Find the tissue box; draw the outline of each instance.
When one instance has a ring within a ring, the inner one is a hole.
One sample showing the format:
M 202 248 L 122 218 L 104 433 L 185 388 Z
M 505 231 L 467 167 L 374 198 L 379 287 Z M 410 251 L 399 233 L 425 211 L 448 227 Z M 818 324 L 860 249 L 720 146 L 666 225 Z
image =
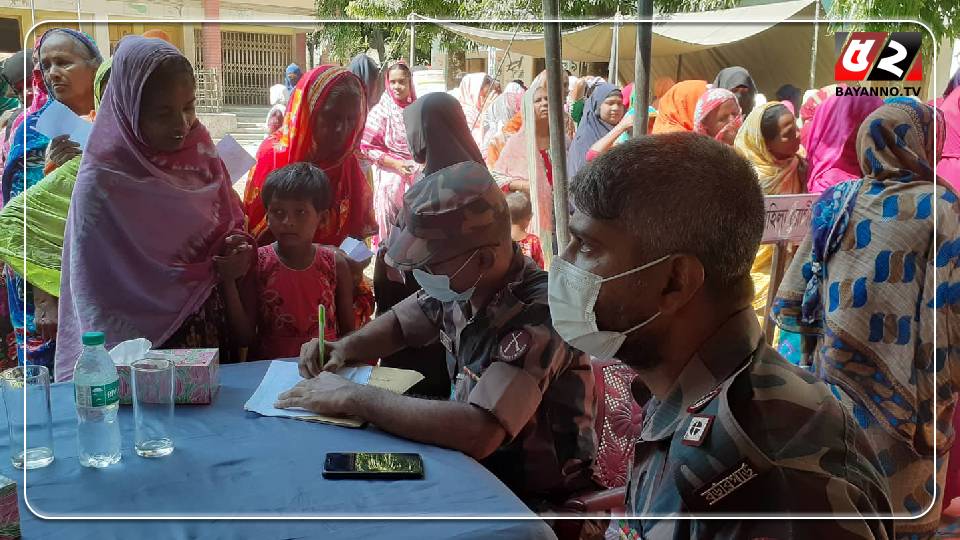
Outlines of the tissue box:
M 219 350 L 215 348 L 208 349 L 178 349 L 158 350 L 150 351 L 162 354 L 174 361 L 176 371 L 175 378 L 175 404 L 207 404 L 211 403 L 219 389 Z M 117 364 L 119 378 L 120 404 L 132 404 L 132 387 L 130 365 Z
M 0 540 L 10 540 L 21 538 L 17 489 L 15 481 L 0 474 Z

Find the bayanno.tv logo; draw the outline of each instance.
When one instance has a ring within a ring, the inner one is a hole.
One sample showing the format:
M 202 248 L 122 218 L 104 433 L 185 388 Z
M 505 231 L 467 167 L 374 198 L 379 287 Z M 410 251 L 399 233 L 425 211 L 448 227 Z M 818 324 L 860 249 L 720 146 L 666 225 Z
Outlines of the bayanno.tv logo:
M 837 43 L 840 50 L 835 67 L 835 80 L 842 81 L 922 81 L 922 63 L 920 51 L 922 42 L 921 32 L 853 32 L 837 34 Z

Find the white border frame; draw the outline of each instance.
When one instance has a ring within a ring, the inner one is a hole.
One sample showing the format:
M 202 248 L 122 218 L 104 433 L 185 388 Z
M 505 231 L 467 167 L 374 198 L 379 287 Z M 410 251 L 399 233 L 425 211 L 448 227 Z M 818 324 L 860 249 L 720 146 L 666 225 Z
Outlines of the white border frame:
M 196 521 L 227 520 L 231 521 L 274 520 L 278 521 L 297 520 L 368 520 L 417 521 L 426 520 L 449 521 L 510 520 L 544 520 L 540 515 L 513 516 L 509 515 L 480 516 L 468 515 L 408 516 L 386 515 L 351 515 L 347 514 L 324 516 L 296 515 L 265 515 L 261 514 L 172 516 L 168 515 L 118 516 L 104 514 L 84 515 L 49 515 L 40 513 L 31 505 L 27 495 L 26 468 L 23 472 L 23 498 L 28 510 L 42 520 L 101 520 L 134 521 L 139 520 Z M 179 24 L 210 24 L 263 25 L 280 24 L 293 27 L 302 25 L 305 29 L 318 24 L 340 23 L 349 24 L 492 24 L 499 23 L 530 24 L 569 23 L 578 24 L 602 24 L 606 20 L 598 19 L 573 18 L 569 19 L 389 19 L 362 20 L 318 19 L 308 21 L 284 19 L 257 19 L 249 20 L 227 19 L 178 19 Z M 930 27 L 921 21 L 906 19 L 790 19 L 786 20 L 758 19 L 733 21 L 715 18 L 695 21 L 629 18 L 621 20 L 621 24 L 641 23 L 694 25 L 723 24 L 835 24 L 894 23 L 903 25 L 914 24 L 926 30 L 934 44 L 932 68 L 934 89 L 937 84 L 938 43 Z M 744 516 L 734 515 L 652 515 L 626 516 L 622 519 L 663 520 L 759 520 L 785 519 L 794 520 L 825 520 L 829 519 L 914 521 L 923 517 L 933 509 L 937 499 L 937 484 L 934 483 L 933 500 L 923 512 L 915 516 L 878 515 L 866 516 L 855 514 L 810 516 L 768 514 Z M 23 49 L 29 48 L 27 40 L 40 25 L 62 23 L 94 25 L 116 23 L 172 23 L 175 19 L 58 19 L 36 21 L 24 34 Z M 932 194 L 934 239 L 937 233 L 937 207 L 936 182 Z M 547 516 L 553 520 L 580 520 L 601 517 L 591 515 L 569 516 Z M 937 348 L 937 315 L 934 307 L 934 356 Z M 937 440 L 934 436 L 933 475 L 937 470 Z M 24 207 L 24 257 L 26 257 L 26 217 L 27 203 Z M 934 389 L 937 381 L 936 358 L 934 357 Z M 934 406 L 932 423 L 936 426 L 937 410 Z M 935 286 L 933 299 L 936 306 L 937 290 Z M 26 419 L 26 397 L 24 393 L 24 415 Z M 24 441 L 26 446 L 26 422 L 24 422 Z M 937 135 L 934 129 L 934 145 L 937 146 Z M 619 519 L 604 514 L 603 518 Z M 937 164 L 933 163 L 935 178 Z M 25 69 L 24 80 L 28 80 Z

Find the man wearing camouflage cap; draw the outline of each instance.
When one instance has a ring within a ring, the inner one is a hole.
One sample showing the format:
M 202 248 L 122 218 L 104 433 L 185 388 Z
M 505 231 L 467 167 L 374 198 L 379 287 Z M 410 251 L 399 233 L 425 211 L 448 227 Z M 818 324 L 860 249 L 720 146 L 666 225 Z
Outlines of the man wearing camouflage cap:
M 879 461 L 852 415 L 841 406 L 827 387 L 805 371 L 788 363 L 766 344 L 750 303 L 754 293 L 749 273 L 763 232 L 764 200 L 752 167 L 727 146 L 700 135 L 680 133 L 637 138 L 608 152 L 580 172 L 569 187 L 575 209 L 570 220 L 571 242 L 552 263 L 549 278 L 549 302 L 556 331 L 571 344 L 599 358 L 616 357 L 638 371 L 633 394 L 639 403 L 647 402 L 627 492 L 628 520 L 617 527 L 623 538 L 680 539 L 849 539 L 890 538 L 892 531 L 891 509 Z M 671 520 L 690 515 L 728 518 L 707 520 Z M 790 519 L 799 516 L 835 516 L 819 520 Z M 747 515 L 767 517 L 762 520 L 738 519 Z
M 303 346 L 299 367 L 306 380 L 280 396 L 278 407 L 303 407 L 321 414 L 359 417 L 402 437 L 459 450 L 481 461 L 532 507 L 542 508 L 577 491 L 594 488 L 590 477 L 595 453 L 593 383 L 588 356 L 564 343 L 552 328 L 547 304 L 547 275 L 517 249 L 511 240 L 509 212 L 503 194 L 483 165 L 468 161 L 448 167 L 419 180 L 405 195 L 400 227 L 391 234 L 386 261 L 400 270 L 411 270 L 423 289 L 356 332 L 324 347 L 327 356 L 320 360 L 317 339 Z M 418 399 L 354 384 L 330 372 L 349 362 L 385 356 L 407 346 L 422 346 L 439 341 L 447 350 L 448 369 L 454 385 L 450 401 Z

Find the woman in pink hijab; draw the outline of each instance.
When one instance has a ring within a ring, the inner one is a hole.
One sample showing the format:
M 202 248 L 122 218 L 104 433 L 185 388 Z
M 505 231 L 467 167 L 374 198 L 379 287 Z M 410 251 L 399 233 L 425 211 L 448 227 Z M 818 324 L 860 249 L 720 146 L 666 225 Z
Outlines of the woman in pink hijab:
M 191 65 L 177 49 L 162 40 L 131 36 L 123 38 L 114 57 L 111 76 L 79 170 L 68 216 L 64 240 L 55 377 L 58 382 L 72 379 L 84 332 L 104 331 L 108 348 L 124 340 L 144 337 L 157 348 L 219 347 L 227 338 L 224 303 L 220 291 L 218 269 L 256 253 L 251 240 L 242 234 L 243 218 L 239 197 L 233 192 L 228 174 L 207 131 L 194 114 L 195 81 Z
M 831 96 L 824 101 L 817 108 L 812 119 L 803 127 L 806 131 L 805 146 L 809 169 L 807 189 L 811 193 L 819 193 L 841 182 L 857 179 L 863 177 L 856 148 L 858 130 L 865 119 L 883 104 L 883 100 L 875 96 Z
M 939 106 L 940 112 L 944 115 L 947 129 L 942 155 L 937 167 L 937 175 L 943 178 L 952 186 L 954 190 L 960 193 L 960 86 L 956 86 L 944 99 Z

